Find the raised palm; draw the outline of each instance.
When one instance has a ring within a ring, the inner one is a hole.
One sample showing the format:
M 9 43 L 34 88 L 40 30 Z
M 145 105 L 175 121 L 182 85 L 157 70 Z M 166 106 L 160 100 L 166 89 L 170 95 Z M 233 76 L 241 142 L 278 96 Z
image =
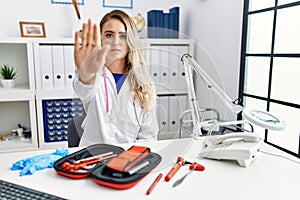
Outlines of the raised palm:
M 77 72 L 81 81 L 88 84 L 92 84 L 94 82 L 96 74 L 105 64 L 107 52 L 108 52 L 109 46 L 102 46 L 101 41 L 100 30 L 98 25 L 93 23 L 91 19 L 89 19 L 87 24 L 83 23 L 82 32 L 76 32 L 75 37 L 75 46 L 74 55 L 75 63 L 77 67 Z

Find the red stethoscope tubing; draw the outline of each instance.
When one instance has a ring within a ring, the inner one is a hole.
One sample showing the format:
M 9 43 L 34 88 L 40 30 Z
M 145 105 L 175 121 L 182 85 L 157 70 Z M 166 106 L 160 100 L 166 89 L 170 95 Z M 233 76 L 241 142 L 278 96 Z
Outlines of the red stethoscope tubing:
M 104 70 L 105 67 L 103 67 L 102 72 L 104 80 L 105 94 L 106 111 L 106 113 L 109 113 L 109 109 L 108 94 L 107 79 L 105 72 L 105 68 Z M 140 125 L 139 121 L 137 117 L 135 103 L 134 104 L 135 98 L 134 96 L 132 100 L 135 112 L 135 116 L 138 123 Z

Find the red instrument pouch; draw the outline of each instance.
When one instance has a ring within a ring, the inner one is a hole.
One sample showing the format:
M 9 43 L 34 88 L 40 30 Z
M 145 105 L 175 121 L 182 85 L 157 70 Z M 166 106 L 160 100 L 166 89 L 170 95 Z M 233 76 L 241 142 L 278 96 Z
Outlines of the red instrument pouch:
M 140 146 L 133 146 L 126 151 L 120 147 L 104 144 L 98 144 L 96 145 L 92 145 L 79 151 L 60 159 L 54 163 L 54 168 L 58 174 L 71 178 L 77 179 L 92 176 L 93 180 L 100 185 L 116 189 L 127 189 L 134 186 L 161 162 L 161 156 L 155 153 L 152 153 L 148 147 Z M 94 164 L 94 162 L 104 157 L 106 159 L 99 161 Z M 103 157 L 94 159 L 95 155 Z M 76 168 L 78 162 L 81 168 Z M 76 163 L 71 165 L 67 163 Z M 88 164 L 92 163 L 92 165 Z
M 111 157 L 105 156 L 108 158 L 101 162 L 95 162 L 95 164 L 87 163 L 83 162 L 82 167 L 75 167 L 80 165 L 79 161 L 80 162 L 86 159 L 92 158 L 91 161 L 95 160 L 97 159 L 93 159 L 93 157 L 109 153 L 116 156 L 120 154 L 125 151 L 123 148 L 117 146 L 105 144 L 94 144 L 73 153 L 56 161 L 54 164 L 54 168 L 56 172 L 60 175 L 70 178 L 77 179 L 87 178 L 87 177 L 91 176 L 90 172 L 98 165 L 103 165 L 106 160 L 106 162 L 112 159 L 112 155 Z
M 107 165 L 108 168 L 121 172 L 127 172 L 142 159 L 150 153 L 150 149 L 146 147 L 142 146 L 132 146 L 131 148 L 126 151 L 122 153 L 117 157 L 112 159 Z
M 152 170 L 161 162 L 161 156 L 155 153 L 152 153 L 149 148 L 142 146 L 133 146 L 126 151 L 122 153 L 117 157 L 112 159 L 105 165 L 100 166 L 91 172 L 95 182 L 101 185 L 112 188 L 119 189 L 127 189 L 132 187 L 140 181 Z

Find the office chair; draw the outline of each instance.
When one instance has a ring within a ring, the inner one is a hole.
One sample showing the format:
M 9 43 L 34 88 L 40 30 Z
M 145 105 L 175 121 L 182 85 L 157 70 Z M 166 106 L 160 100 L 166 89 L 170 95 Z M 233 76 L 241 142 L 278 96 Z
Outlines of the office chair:
M 69 121 L 68 126 L 68 134 L 67 132 L 68 138 L 68 147 L 78 147 L 79 145 L 80 140 L 83 133 L 83 127 L 82 129 L 81 125 L 86 115 L 84 113 L 83 115 L 74 117 L 74 118 Z

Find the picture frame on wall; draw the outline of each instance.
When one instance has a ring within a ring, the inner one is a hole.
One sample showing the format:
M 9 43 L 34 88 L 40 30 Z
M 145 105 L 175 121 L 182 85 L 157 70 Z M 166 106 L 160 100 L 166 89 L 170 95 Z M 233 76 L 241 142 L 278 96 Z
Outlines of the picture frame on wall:
M 45 26 L 43 22 L 30 22 L 20 21 L 19 23 L 20 27 L 21 37 L 40 37 L 44 38 L 46 37 Z
M 51 4 L 55 4 L 68 5 L 72 5 L 72 3 L 73 5 L 72 0 L 51 0 Z M 78 6 L 79 5 L 84 5 L 84 0 L 76 0 Z
M 116 8 L 131 9 L 133 8 L 133 0 L 103 0 L 103 7 L 106 8 Z

